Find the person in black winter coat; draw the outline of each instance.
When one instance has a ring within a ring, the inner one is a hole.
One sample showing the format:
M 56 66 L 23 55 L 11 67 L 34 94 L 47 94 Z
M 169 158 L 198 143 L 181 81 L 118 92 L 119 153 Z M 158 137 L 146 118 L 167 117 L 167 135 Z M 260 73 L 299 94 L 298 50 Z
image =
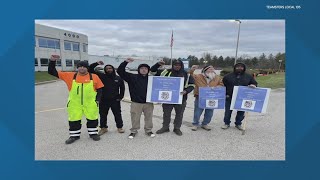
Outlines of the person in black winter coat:
M 140 64 L 138 67 L 138 74 L 134 74 L 126 72 L 125 68 L 127 64 L 134 61 L 131 57 L 122 62 L 118 67 L 117 71 L 121 78 L 125 80 L 128 84 L 130 93 L 131 101 L 131 109 L 130 107 L 131 119 L 132 125 L 131 132 L 128 138 L 133 139 L 136 135 L 140 127 L 140 119 L 143 112 L 145 119 L 145 124 L 144 129 L 147 136 L 151 137 L 155 137 L 152 131 L 153 125 L 152 121 L 153 111 L 154 107 L 152 103 L 147 103 L 146 101 L 148 81 L 148 76 L 150 69 L 149 65 L 145 64 Z
M 226 88 L 226 100 L 225 107 L 224 122 L 225 124 L 220 128 L 224 129 L 228 129 L 230 127 L 232 110 L 230 110 L 230 108 L 234 86 L 248 86 L 253 88 L 257 87 L 257 83 L 253 77 L 249 74 L 246 73 L 246 68 L 245 64 L 241 63 L 238 63 L 234 65 L 234 69 L 232 73 L 227 74 L 223 79 L 223 83 Z M 236 128 L 240 129 L 238 130 L 243 130 L 243 127 L 241 126 L 241 122 L 244 118 L 244 111 L 237 111 L 237 116 L 236 114 L 235 122 Z
M 180 128 L 182 124 L 183 115 L 186 105 L 187 95 L 193 90 L 195 86 L 193 77 L 184 70 L 184 66 L 182 61 L 180 60 L 175 60 L 172 64 L 172 69 L 159 70 L 159 67 L 165 63 L 162 60 L 151 67 L 151 72 L 155 72 L 155 76 L 180 77 L 184 77 L 184 90 L 180 93 L 184 95 L 183 96 L 182 104 L 162 104 L 163 110 L 163 127 L 155 133 L 160 134 L 171 131 L 169 129 L 171 118 L 171 113 L 173 109 L 175 109 L 176 115 L 175 115 L 173 132 L 179 136 L 183 135 L 180 129 Z
M 119 133 L 124 133 L 122 116 L 121 113 L 121 103 L 120 103 L 124 96 L 125 90 L 124 82 L 123 81 L 120 77 L 116 75 L 114 67 L 112 65 L 108 64 L 104 66 L 104 73 L 97 71 L 95 71 L 95 67 L 99 65 L 105 64 L 101 61 L 97 61 L 99 62 L 94 63 L 89 66 L 89 72 L 94 73 L 96 73 L 104 84 L 101 103 L 99 104 L 100 122 L 100 130 L 97 135 L 101 135 L 107 132 L 108 132 L 107 119 L 107 117 L 110 107 L 112 111 L 113 112 L 116 123 L 117 128 Z

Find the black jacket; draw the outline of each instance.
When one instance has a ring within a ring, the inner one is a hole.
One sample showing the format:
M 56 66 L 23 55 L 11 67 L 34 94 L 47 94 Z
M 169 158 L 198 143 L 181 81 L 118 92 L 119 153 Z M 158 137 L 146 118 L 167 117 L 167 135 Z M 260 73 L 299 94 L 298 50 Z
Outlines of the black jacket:
M 104 69 L 105 73 L 104 73 L 97 71 L 95 72 L 94 70 L 97 65 L 98 67 L 98 63 L 94 63 L 89 66 L 89 72 L 97 74 L 103 83 L 104 85 L 102 93 L 102 99 L 105 100 L 119 100 L 123 99 L 125 91 L 125 88 L 123 80 L 118 76 L 115 74 L 115 70 L 113 66 L 108 64 L 108 65 L 105 66 Z M 107 66 L 109 66 L 113 68 L 113 73 L 110 75 L 106 73 L 105 69 L 106 67 Z
M 143 76 L 140 74 L 135 74 L 129 73 L 125 71 L 125 67 L 127 66 L 128 62 L 124 61 L 119 66 L 117 70 L 117 72 L 123 80 L 124 80 L 128 83 L 130 94 L 131 100 L 132 102 L 141 103 L 146 103 L 147 90 L 148 80 L 148 75 L 144 76 Z
M 179 71 L 175 71 L 173 70 L 173 66 L 172 64 L 172 69 L 165 70 L 166 71 L 168 72 L 163 76 L 178 77 L 184 77 L 184 90 L 188 93 L 183 96 L 183 100 L 186 100 L 189 93 L 194 90 L 195 85 L 194 84 L 194 78 L 185 71 L 184 68 L 183 62 L 180 60 L 175 60 L 178 61 L 181 63 L 181 68 Z M 150 71 L 152 72 L 156 72 L 155 75 L 156 76 L 160 76 L 161 74 L 164 70 L 162 70 L 157 69 L 162 65 L 160 65 L 157 63 L 151 67 Z M 188 85 L 186 88 L 185 85 L 188 84 Z M 189 76 L 189 80 L 187 83 L 188 78 Z
M 246 68 L 246 66 L 242 63 L 237 63 L 234 67 L 234 71 L 231 73 L 230 73 L 223 77 L 223 83 L 226 88 L 226 92 L 227 98 L 232 98 L 233 90 L 234 86 L 247 86 L 251 84 L 257 85 L 258 84 L 252 76 L 246 73 L 245 74 Z M 239 74 L 238 75 L 235 71 L 235 66 L 239 64 L 241 64 L 244 66 L 244 70 L 243 73 Z

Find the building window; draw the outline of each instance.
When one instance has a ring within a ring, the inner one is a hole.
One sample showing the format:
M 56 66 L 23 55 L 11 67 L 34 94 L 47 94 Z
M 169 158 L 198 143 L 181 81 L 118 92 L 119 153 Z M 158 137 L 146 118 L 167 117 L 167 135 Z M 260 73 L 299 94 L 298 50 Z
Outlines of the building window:
M 79 51 L 79 43 L 73 43 L 73 51 Z
M 74 60 L 74 67 L 77 68 L 77 64 L 81 61 L 79 60 Z
M 46 49 L 47 45 L 47 41 L 45 39 L 41 38 L 39 38 L 38 41 L 39 43 L 39 47 L 45 47 Z
M 60 49 L 60 41 L 55 41 L 55 45 L 56 49 Z
M 83 44 L 83 52 L 87 52 L 87 44 Z
M 55 49 L 55 41 L 51 40 L 47 40 L 47 42 L 48 48 L 52 48 Z
M 70 59 L 66 59 L 66 67 L 72 67 L 72 60 Z
M 38 66 L 38 61 L 36 57 L 35 60 L 35 66 Z
M 55 39 L 45 38 L 39 37 L 38 39 L 39 47 L 48 48 L 56 49 L 60 49 L 60 41 Z
M 43 66 L 48 66 L 49 59 L 45 58 L 41 58 L 40 61 L 40 65 Z
M 56 66 L 60 66 L 61 68 L 61 59 L 60 59 L 56 61 Z
M 71 50 L 71 42 L 69 42 L 65 41 L 64 44 L 64 49 L 67 50 Z

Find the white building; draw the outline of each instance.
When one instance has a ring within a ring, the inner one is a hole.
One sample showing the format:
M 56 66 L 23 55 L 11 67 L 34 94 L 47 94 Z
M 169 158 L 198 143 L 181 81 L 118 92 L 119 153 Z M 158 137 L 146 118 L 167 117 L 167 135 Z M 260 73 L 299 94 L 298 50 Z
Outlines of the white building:
M 129 57 L 129 56 L 119 56 L 115 57 L 109 56 L 105 56 L 89 55 L 89 63 L 93 63 L 99 61 L 103 61 L 104 63 L 104 65 L 103 66 L 99 66 L 99 67 L 103 67 L 107 64 L 111 64 L 112 65 L 116 68 L 125 60 Z M 128 64 L 127 67 L 130 69 L 137 69 L 140 63 L 141 64 L 148 64 L 150 67 L 160 60 L 159 58 L 155 57 L 146 57 L 130 56 L 130 57 L 134 59 L 134 61 L 133 62 Z
M 74 32 L 42 25 L 38 24 L 35 24 L 35 71 L 47 71 L 48 67 L 49 59 L 52 54 L 60 55 L 61 60 L 57 62 L 57 70 L 67 71 L 71 71 L 75 70 L 77 62 L 84 60 L 89 61 L 88 50 L 88 36 L 80 33 Z
M 88 36 L 80 33 L 65 30 L 39 24 L 35 24 L 35 71 L 47 71 L 48 67 L 49 59 L 51 55 L 60 55 L 61 60 L 57 62 L 56 66 L 57 70 L 68 71 L 75 71 L 78 62 L 83 60 L 89 62 L 89 64 L 99 61 L 103 61 L 105 65 L 106 64 L 111 64 L 116 68 L 129 56 L 118 56 L 114 57 L 110 56 L 106 56 L 88 55 Z M 138 65 L 143 63 L 147 64 L 151 66 L 160 60 L 159 58 L 155 57 L 140 57 L 136 56 L 132 57 L 135 61 L 127 65 L 129 69 L 137 69 Z

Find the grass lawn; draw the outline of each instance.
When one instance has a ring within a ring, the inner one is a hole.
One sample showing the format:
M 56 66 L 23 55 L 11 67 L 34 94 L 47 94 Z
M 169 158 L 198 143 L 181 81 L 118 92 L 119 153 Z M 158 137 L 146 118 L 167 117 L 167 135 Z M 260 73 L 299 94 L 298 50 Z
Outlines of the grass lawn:
M 285 88 L 285 73 L 281 72 L 283 73 L 276 74 L 272 74 L 265 76 L 259 76 L 255 79 L 258 83 L 258 87 L 273 88 L 271 89 L 281 88 Z M 36 83 L 45 81 L 56 80 L 57 78 L 48 74 L 47 72 L 35 72 L 35 81 Z
M 256 80 L 258 83 L 258 87 L 273 88 L 271 89 L 281 88 L 285 88 L 285 74 L 286 73 L 282 72 L 278 74 L 272 74 L 265 76 L 258 76 L 256 79 Z
M 57 80 L 57 78 L 49 74 L 47 73 L 49 72 L 35 72 L 35 81 L 36 83 L 40 82 L 53 80 Z

